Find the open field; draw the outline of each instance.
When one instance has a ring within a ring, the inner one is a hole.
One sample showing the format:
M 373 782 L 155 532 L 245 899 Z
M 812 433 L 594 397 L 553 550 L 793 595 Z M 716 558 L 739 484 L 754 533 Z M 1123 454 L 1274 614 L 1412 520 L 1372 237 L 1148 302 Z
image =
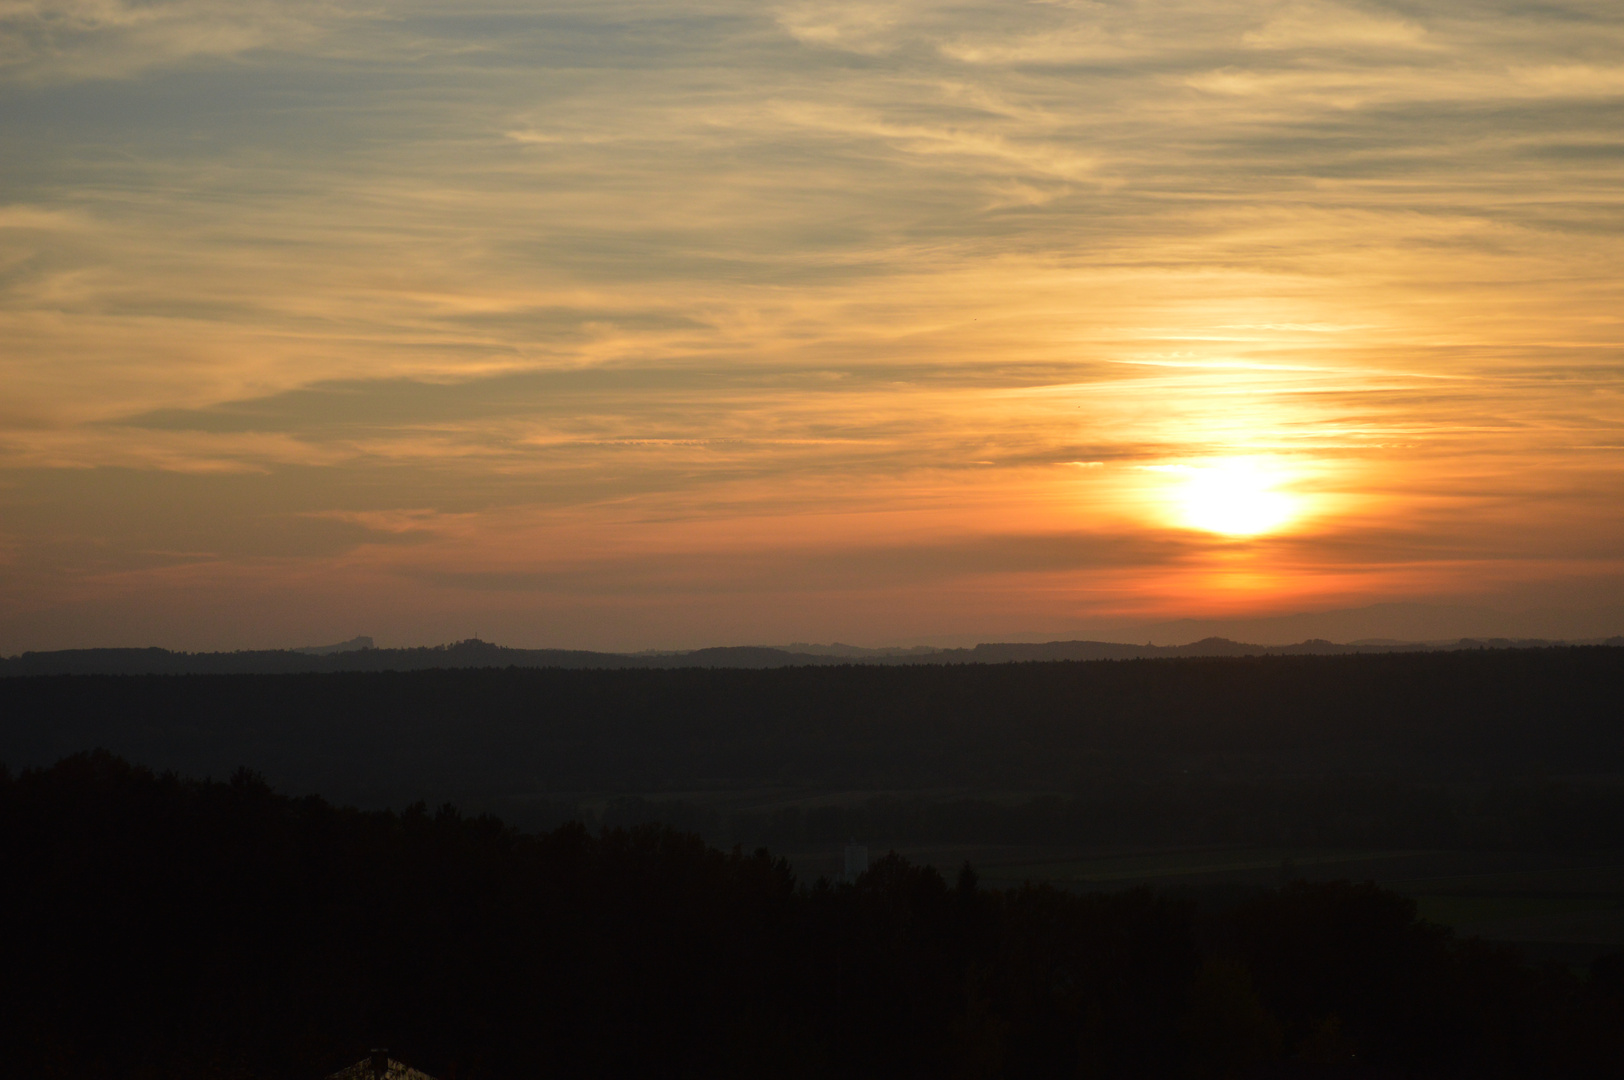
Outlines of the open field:
M 1568 854 L 1512 852 L 1396 851 L 1331 851 L 1254 847 L 1202 847 L 1162 850 L 1080 850 L 1037 846 L 938 845 L 902 847 L 899 852 L 912 861 L 934 865 L 950 878 L 965 861 L 971 862 L 985 885 L 1008 887 L 1032 881 L 1078 891 L 1111 891 L 1139 887 L 1185 891 L 1202 900 L 1224 902 L 1292 879 L 1372 881 L 1415 898 L 1421 917 L 1451 927 L 1458 935 L 1516 944 L 1534 959 L 1579 964 L 1624 947 L 1624 852 Z M 840 848 L 792 853 L 791 860 L 802 877 L 836 876 L 842 867 Z

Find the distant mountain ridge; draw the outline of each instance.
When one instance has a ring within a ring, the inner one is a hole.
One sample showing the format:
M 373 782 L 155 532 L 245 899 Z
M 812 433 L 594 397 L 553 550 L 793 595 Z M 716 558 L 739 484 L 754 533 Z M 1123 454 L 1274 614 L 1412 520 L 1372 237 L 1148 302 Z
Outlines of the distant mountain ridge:
M 331 645 L 296 648 L 290 651 L 306 655 L 329 655 L 375 648 L 375 643 L 373 638 L 369 636 L 358 636 L 346 641 Z
M 1424 643 L 1382 641 L 1339 644 L 1317 638 L 1290 645 L 1254 645 L 1214 636 L 1185 645 L 1141 645 L 1092 641 L 1056 641 L 1044 643 L 983 643 L 970 648 L 863 649 L 852 646 L 727 646 L 668 653 L 611 653 L 580 650 L 510 648 L 475 639 L 435 647 L 374 648 L 364 636 L 339 645 L 315 648 L 202 653 L 175 652 L 160 648 L 109 648 L 30 652 L 0 660 L 0 676 L 202 674 L 279 674 L 370 671 L 408 671 L 455 668 L 560 668 L 583 669 L 723 668 L 755 669 L 804 666 L 995 663 L 1280 655 L 1331 655 L 1497 648 L 1537 648 L 1579 644 L 1624 646 L 1624 636 L 1581 641 L 1493 638 Z
M 1385 642 L 1401 643 L 1499 639 L 1602 640 L 1624 628 L 1624 606 L 1604 605 L 1582 610 L 1525 610 L 1513 612 L 1468 605 L 1407 602 L 1381 602 L 1356 608 L 1237 618 L 1189 618 L 1118 629 L 1132 640 L 1166 644 L 1190 642 L 1214 637 L 1279 646 L 1319 639 L 1348 643 Z

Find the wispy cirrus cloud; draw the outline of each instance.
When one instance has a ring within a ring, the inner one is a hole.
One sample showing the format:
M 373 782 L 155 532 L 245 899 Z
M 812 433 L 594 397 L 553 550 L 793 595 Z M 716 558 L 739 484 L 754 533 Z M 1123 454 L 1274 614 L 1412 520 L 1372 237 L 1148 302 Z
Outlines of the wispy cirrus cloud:
M 349 610 L 462 612 L 494 593 L 455 582 L 533 581 L 510 601 L 514 634 L 603 595 L 595 645 L 702 644 L 751 620 L 727 605 L 801 581 L 772 640 L 799 638 L 794 609 L 838 626 L 842 604 L 878 637 L 1096 614 L 1340 602 L 1357 589 L 1404 596 L 1537 589 L 1568 572 L 1612 581 L 1593 557 L 1618 538 L 1620 236 L 1624 236 L 1624 16 L 1610 3 L 1135 0 L 1022 4 L 651 1 L 518 4 L 0 0 L 0 550 L 29 572 L 4 583 L 0 648 L 74 597 L 75 626 L 126 627 L 139 605 L 96 609 L 96 590 L 204 597 L 260 588 L 287 621 L 354 574 Z M 1306 507 L 1289 545 L 1202 539 L 1170 523 L 1171 480 L 1194 462 L 1267 457 Z M 688 632 L 666 607 L 690 585 L 708 597 Z M 124 490 L 176 507 L 159 530 Z M 389 542 L 384 519 L 417 521 L 412 544 Z M 873 597 L 834 587 L 846 558 Z
M 0 79 L 49 84 L 88 79 L 118 79 L 196 59 L 235 57 L 256 49 L 307 47 L 324 35 L 325 25 L 343 14 L 339 5 L 318 0 L 7 0 L 0 4 Z

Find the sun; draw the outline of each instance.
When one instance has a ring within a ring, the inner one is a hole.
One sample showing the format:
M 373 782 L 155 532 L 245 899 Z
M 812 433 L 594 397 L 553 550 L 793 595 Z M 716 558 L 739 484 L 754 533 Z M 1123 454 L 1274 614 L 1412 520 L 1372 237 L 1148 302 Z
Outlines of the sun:
M 1228 458 L 1180 468 L 1184 480 L 1173 490 L 1177 519 L 1186 527 L 1226 536 L 1245 537 L 1262 535 L 1282 530 L 1299 515 L 1298 499 L 1279 487 L 1283 479 L 1278 472 L 1253 458 Z

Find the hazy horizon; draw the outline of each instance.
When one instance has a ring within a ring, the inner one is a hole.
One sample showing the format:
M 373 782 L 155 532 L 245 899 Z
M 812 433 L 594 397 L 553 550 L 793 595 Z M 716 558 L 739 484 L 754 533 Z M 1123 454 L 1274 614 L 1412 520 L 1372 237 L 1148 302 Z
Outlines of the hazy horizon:
M 1588 620 L 1575 620 L 1569 613 L 1504 613 L 1486 609 L 1408 604 L 1379 604 L 1360 609 L 1298 613 L 1263 618 L 1219 620 L 1183 619 L 1158 623 L 1084 626 L 1046 631 L 1018 631 L 995 637 L 982 634 L 945 634 L 922 640 L 880 640 L 706 641 L 676 645 L 650 645 L 625 649 L 598 649 L 556 640 L 499 640 L 474 632 L 465 637 L 438 641 L 397 638 L 388 634 L 358 633 L 340 640 L 295 642 L 253 646 L 258 649 L 324 651 L 365 641 L 377 648 L 432 648 L 475 640 L 505 648 L 582 650 L 617 653 L 682 652 L 708 648 L 759 647 L 795 651 L 845 649 L 876 651 L 924 648 L 957 649 L 983 644 L 1037 644 L 1066 641 L 1087 641 L 1126 645 L 1183 646 L 1214 638 L 1261 646 L 1285 646 L 1323 639 L 1341 645 L 1378 641 L 1420 645 L 1451 643 L 1463 639 L 1598 641 L 1621 636 L 1624 611 L 1610 609 L 1591 613 Z M 179 648 L 159 641 L 135 643 L 103 643 L 69 648 L 169 648 L 175 651 L 233 651 Z

